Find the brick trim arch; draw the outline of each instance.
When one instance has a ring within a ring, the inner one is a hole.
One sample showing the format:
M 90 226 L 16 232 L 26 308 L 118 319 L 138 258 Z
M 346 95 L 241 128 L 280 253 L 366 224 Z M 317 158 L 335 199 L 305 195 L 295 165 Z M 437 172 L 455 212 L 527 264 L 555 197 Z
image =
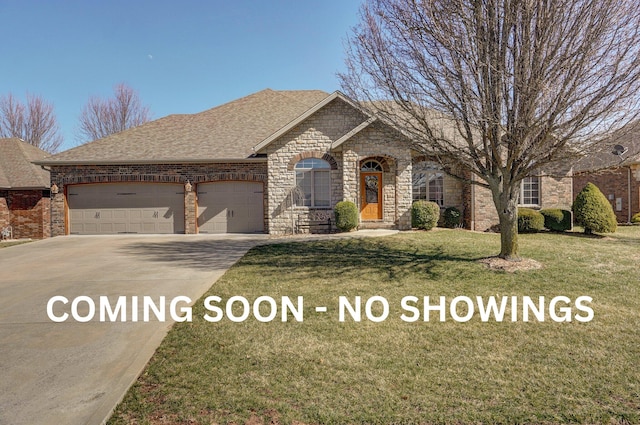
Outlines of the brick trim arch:
M 314 151 L 306 151 L 308 152 L 303 152 L 296 155 L 290 160 L 286 170 L 290 171 L 294 170 L 295 164 L 304 159 L 314 158 L 321 159 L 327 161 L 330 165 L 331 170 L 338 170 L 337 162 L 333 156 L 328 153 L 324 152 Z
M 370 160 L 377 161 L 382 166 L 383 172 L 390 172 L 390 167 L 386 157 L 380 156 L 371 156 L 363 158 L 359 161 L 359 165 L 358 169 L 360 170 L 365 162 Z

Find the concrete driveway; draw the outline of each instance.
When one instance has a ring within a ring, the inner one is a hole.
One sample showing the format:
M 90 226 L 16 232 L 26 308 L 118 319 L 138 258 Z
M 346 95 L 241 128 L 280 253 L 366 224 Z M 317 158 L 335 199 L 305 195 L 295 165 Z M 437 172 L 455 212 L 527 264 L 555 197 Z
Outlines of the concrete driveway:
M 158 302 L 160 296 L 166 296 L 167 303 L 176 296 L 187 296 L 194 302 L 233 264 L 255 245 L 267 241 L 267 235 L 217 236 L 210 235 L 142 236 L 127 235 L 123 236 L 75 236 L 56 238 L 0 249 L 0 424 L 100 424 L 106 419 L 145 365 L 172 324 L 168 308 L 166 323 L 156 320 L 154 314 L 149 322 L 131 322 L 129 310 L 126 322 L 99 322 L 98 313 L 92 321 L 81 323 L 71 318 L 61 323 L 52 322 L 47 314 L 47 303 L 52 296 L 65 296 L 70 304 L 56 304 L 54 314 L 71 313 L 70 303 L 78 296 L 88 296 L 97 303 L 102 294 L 115 301 L 119 296 L 149 296 Z M 87 315 L 88 303 L 79 303 L 79 314 Z

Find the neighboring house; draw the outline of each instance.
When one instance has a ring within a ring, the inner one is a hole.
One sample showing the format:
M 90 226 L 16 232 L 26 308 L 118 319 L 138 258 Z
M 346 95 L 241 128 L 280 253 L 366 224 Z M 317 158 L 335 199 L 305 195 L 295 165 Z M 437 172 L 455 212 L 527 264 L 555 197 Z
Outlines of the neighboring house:
M 640 212 L 640 123 L 636 123 L 610 139 L 598 152 L 588 156 L 577 163 L 574 169 L 573 189 L 576 195 L 589 182 L 595 184 L 610 201 L 619 223 L 629 223 L 634 214 Z
M 48 156 L 48 153 L 17 138 L 0 139 L 0 230 L 11 230 L 13 238 L 45 238 L 50 236 L 50 177 L 48 172 L 41 167 L 33 164 L 32 161 L 40 160 Z
M 39 162 L 51 169 L 51 183 L 59 190 L 52 196 L 52 235 L 119 233 L 187 233 L 264 232 L 275 234 L 325 231 L 333 217 L 333 208 L 338 201 L 351 200 L 359 206 L 361 227 L 410 229 L 410 206 L 414 199 L 433 200 L 443 207 L 454 206 L 463 211 L 466 227 L 484 231 L 497 223 L 497 215 L 488 191 L 471 186 L 444 173 L 436 164 L 413 149 L 411 142 L 393 128 L 372 116 L 343 94 L 318 91 L 275 91 L 267 89 L 206 111 L 191 115 L 171 115 L 58 154 Z M 569 207 L 572 197 L 570 180 L 545 177 L 530 178 L 523 188 L 523 201 L 538 206 Z

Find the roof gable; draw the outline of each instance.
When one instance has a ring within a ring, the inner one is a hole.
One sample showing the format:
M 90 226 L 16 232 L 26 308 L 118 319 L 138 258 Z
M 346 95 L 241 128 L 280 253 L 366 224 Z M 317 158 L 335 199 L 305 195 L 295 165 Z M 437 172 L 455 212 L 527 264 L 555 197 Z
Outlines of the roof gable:
M 370 114 L 350 99 L 340 92 L 336 91 L 323 99 L 290 122 L 270 135 L 253 148 L 254 152 L 259 152 L 265 148 L 270 144 L 285 134 L 305 120 L 335 100 L 339 99 L 348 104 L 369 118 L 358 127 L 356 132 L 350 132 L 340 138 L 340 144 L 347 140 L 375 120 Z
M 0 139 L 0 188 L 7 189 L 41 189 L 48 188 L 50 183 L 49 176 L 49 172 L 32 163 L 32 161 L 40 160 L 48 156 L 48 153 L 17 138 L 10 138 L 8 139 Z

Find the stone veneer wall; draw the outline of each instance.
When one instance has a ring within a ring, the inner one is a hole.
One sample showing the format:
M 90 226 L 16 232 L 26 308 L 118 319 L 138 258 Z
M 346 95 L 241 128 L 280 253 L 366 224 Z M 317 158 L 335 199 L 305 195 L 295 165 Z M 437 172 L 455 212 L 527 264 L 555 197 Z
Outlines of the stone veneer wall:
M 8 197 L 8 191 L 2 190 L 0 193 L 0 230 L 5 227 L 9 225 L 9 219 L 10 221 L 9 212 L 7 201 Z
M 407 230 L 411 228 L 410 208 L 412 201 L 412 155 L 409 143 L 404 140 L 401 135 L 381 123 L 377 122 L 366 128 L 346 142 L 341 146 L 344 160 L 344 173 L 343 184 L 344 198 L 352 201 L 360 206 L 360 163 L 366 159 L 385 158 L 390 170 L 383 173 L 383 223 L 396 225 L 399 230 Z
M 270 144 L 265 149 L 268 156 L 268 204 L 269 234 L 289 234 L 298 223 L 309 221 L 307 215 L 330 215 L 336 203 L 344 200 L 343 189 L 343 152 L 331 150 L 332 144 L 341 137 L 364 121 L 367 117 L 340 99 L 336 99 Z M 295 187 L 295 163 L 302 159 L 312 157 L 328 160 L 331 166 L 330 176 L 331 182 L 331 207 L 318 209 L 291 205 L 291 192 Z
M 66 235 L 65 216 L 65 186 L 71 184 L 94 183 L 137 182 L 162 183 L 180 183 L 185 184 L 188 180 L 192 185 L 192 192 L 185 192 L 185 233 L 196 233 L 196 189 L 198 183 L 217 181 L 259 181 L 267 186 L 267 166 L 266 161 L 249 162 L 210 163 L 200 164 L 150 164 L 128 165 L 103 165 L 51 166 L 51 182 L 56 184 L 59 189 L 59 194 L 52 194 L 51 209 L 51 232 L 52 236 Z M 266 203 L 267 188 L 265 187 L 264 211 L 267 212 Z M 268 223 L 265 216 L 265 230 Z
M 631 203 L 629 204 L 629 167 L 621 167 L 594 173 L 580 173 L 573 176 L 573 187 L 574 197 L 590 182 L 596 185 L 610 202 L 616 215 L 618 223 L 626 223 L 629 221 L 629 208 L 631 208 L 631 217 L 640 211 L 640 176 L 631 171 Z M 621 198 L 622 202 L 622 210 L 616 211 L 616 198 Z M 612 194 L 613 199 L 609 199 Z

